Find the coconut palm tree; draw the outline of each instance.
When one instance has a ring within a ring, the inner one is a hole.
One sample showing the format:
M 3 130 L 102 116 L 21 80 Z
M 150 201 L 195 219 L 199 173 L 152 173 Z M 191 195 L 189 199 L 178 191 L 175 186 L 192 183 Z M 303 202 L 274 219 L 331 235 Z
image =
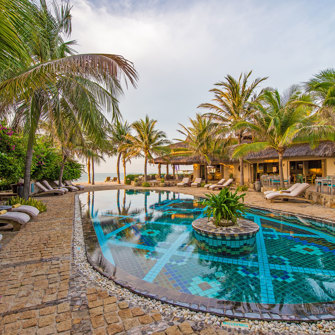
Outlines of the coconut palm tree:
M 179 123 L 182 129 L 178 130 L 181 134 L 185 136 L 185 140 L 183 141 L 187 146 L 187 150 L 178 151 L 174 154 L 178 155 L 195 155 L 199 157 L 202 162 L 205 166 L 205 180 L 207 183 L 207 166 L 211 161 L 214 157 L 215 152 L 217 151 L 219 142 L 218 139 L 218 127 L 210 118 L 204 117 L 200 114 L 196 114 L 195 119 L 190 119 L 191 126 L 187 127 Z
M 170 142 L 166 138 L 166 134 L 162 131 L 155 129 L 157 121 L 146 116 L 145 119 L 141 119 L 137 121 L 132 124 L 132 128 L 134 129 L 135 133 L 134 135 L 129 135 L 128 138 L 131 142 L 132 150 L 133 154 L 144 157 L 144 181 L 147 182 L 147 168 L 148 160 L 153 159 L 153 155 L 161 153 L 165 150 L 164 146 Z
M 237 138 L 238 143 L 242 143 L 243 136 L 245 129 L 241 128 L 237 129 L 233 127 L 239 122 L 248 120 L 253 111 L 252 102 L 255 98 L 255 90 L 261 82 L 267 79 L 267 77 L 259 78 L 255 79 L 249 86 L 248 81 L 253 71 L 250 72 L 243 75 L 241 74 L 237 80 L 230 75 L 225 76 L 225 81 L 218 82 L 214 85 L 217 86 L 209 91 L 215 94 L 214 95 L 213 103 L 202 103 L 198 107 L 208 109 L 210 112 L 206 114 L 222 124 L 224 130 L 231 129 L 230 136 Z M 240 184 L 243 185 L 244 181 L 243 158 L 239 157 L 240 180 Z
M 112 129 L 111 139 L 112 145 L 115 150 L 117 154 L 117 162 L 116 166 L 117 170 L 117 181 L 119 185 L 120 183 L 120 162 L 123 155 L 123 164 L 125 170 L 125 163 L 126 159 L 125 159 L 127 148 L 127 144 L 129 144 L 129 141 L 127 137 L 131 132 L 131 125 L 127 122 L 123 123 L 119 121 L 114 124 L 114 125 Z
M 28 136 L 26 158 L 24 196 L 28 198 L 29 190 L 32 154 L 36 130 L 41 119 L 48 119 L 61 120 L 65 113 L 72 113 L 72 119 L 81 124 L 86 133 L 98 142 L 103 134 L 103 125 L 109 123 L 102 112 L 102 107 L 112 112 L 115 118 L 119 113 L 116 97 L 122 90 L 120 83 L 121 75 L 135 85 L 137 74 L 131 63 L 126 60 L 121 56 L 106 54 L 73 55 L 71 48 L 72 42 L 64 42 L 62 36 L 71 34 L 71 20 L 70 9 L 69 5 L 54 6 L 54 12 L 50 11 L 44 0 L 41 0 L 40 6 L 36 6 L 30 13 L 34 26 L 34 30 L 30 25 L 25 32 L 18 28 L 14 33 L 24 41 L 31 61 L 16 62 L 10 71 L 0 71 L 0 81 L 1 111 L 8 111 L 12 106 L 16 106 L 15 124 L 23 123 Z M 2 66 L 16 57 L 18 52 L 13 43 L 8 49 L 13 51 L 0 60 Z M 69 108 L 56 108 L 61 99 Z M 14 4 L 21 7 L 22 3 L 15 0 Z M 19 26 L 14 17 L 13 27 Z
M 258 104 L 257 113 L 254 114 L 252 120 L 248 121 L 242 121 L 235 124 L 235 129 L 247 129 L 254 133 L 255 138 L 253 143 L 247 143 L 239 145 L 233 153 L 233 157 L 241 157 L 251 152 L 255 152 L 263 150 L 267 148 L 272 148 L 277 151 L 279 159 L 279 164 L 280 186 L 284 187 L 283 170 L 283 156 L 286 149 L 295 143 L 308 139 L 307 132 L 312 140 L 310 129 L 315 126 L 317 119 L 317 115 L 312 113 L 315 106 L 310 95 L 302 94 L 297 86 L 293 86 L 285 95 L 280 95 L 277 90 L 268 90 L 264 91 Z

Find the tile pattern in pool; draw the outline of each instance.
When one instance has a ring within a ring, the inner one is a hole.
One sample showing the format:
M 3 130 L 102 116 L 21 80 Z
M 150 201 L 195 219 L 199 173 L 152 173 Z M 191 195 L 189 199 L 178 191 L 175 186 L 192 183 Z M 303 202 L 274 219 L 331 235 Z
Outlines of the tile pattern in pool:
M 261 210 L 247 209 L 246 218 L 254 221 L 260 226 L 255 247 L 251 254 L 240 257 L 223 257 L 207 253 L 195 239 L 191 225 L 192 221 L 203 216 L 203 209 L 199 202 L 191 196 L 169 192 L 146 192 L 119 190 L 96 192 L 90 195 L 90 201 L 84 205 L 94 223 L 94 228 L 104 257 L 111 263 L 138 278 L 161 287 L 196 296 L 219 299 L 224 301 L 267 304 L 293 304 L 331 302 L 335 300 L 335 237 L 329 234 L 333 228 L 316 221 L 295 217 L 280 215 Z M 81 203 L 85 204 L 87 195 L 81 195 Z

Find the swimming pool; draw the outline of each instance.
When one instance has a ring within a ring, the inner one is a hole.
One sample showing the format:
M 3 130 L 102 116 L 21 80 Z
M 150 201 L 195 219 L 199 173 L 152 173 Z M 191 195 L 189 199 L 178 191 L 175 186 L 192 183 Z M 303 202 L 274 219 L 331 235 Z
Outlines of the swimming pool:
M 252 220 L 260 226 L 254 250 L 248 255 L 237 257 L 220 256 L 205 252 L 194 236 L 191 224 L 193 220 L 204 216 L 202 206 L 198 199 L 186 194 L 167 192 L 128 190 L 121 189 L 84 193 L 80 195 L 84 232 L 88 258 L 92 265 L 107 276 L 136 292 L 177 305 L 188 307 L 197 310 L 238 317 L 269 319 L 302 320 L 329 319 L 334 318 L 335 282 L 335 238 L 333 234 L 334 228 L 332 224 L 298 216 L 291 216 L 249 207 L 245 218 Z

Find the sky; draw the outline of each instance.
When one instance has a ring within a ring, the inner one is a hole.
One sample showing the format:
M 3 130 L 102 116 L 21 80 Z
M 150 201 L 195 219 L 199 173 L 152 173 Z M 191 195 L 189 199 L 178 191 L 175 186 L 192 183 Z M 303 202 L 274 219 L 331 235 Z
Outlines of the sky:
M 157 126 L 166 133 L 170 140 L 183 138 L 178 132 L 179 124 L 188 125 L 190 117 L 194 117 L 197 112 L 204 112 L 196 107 L 201 103 L 210 102 L 212 95 L 209 91 L 217 82 L 223 81 L 227 73 L 236 77 L 241 73 L 253 71 L 253 79 L 257 77 L 268 77 L 263 86 L 270 86 L 278 89 L 282 92 L 293 84 L 299 84 L 305 82 L 315 74 L 324 69 L 334 67 L 335 41 L 335 2 L 325 0 L 283 1 L 267 0 L 209 0 L 205 1 L 197 0 L 72 0 L 72 38 L 77 41 L 76 50 L 81 53 L 109 53 L 122 55 L 133 63 L 139 75 L 138 88 L 124 86 L 124 95 L 119 98 L 121 112 L 125 120 L 132 122 L 147 115 L 158 121 Z M 116 158 L 107 158 L 105 162 L 96 167 L 96 172 L 116 172 Z M 134 160 L 128 167 L 128 172 L 143 172 L 143 159 Z M 156 168 L 149 166 L 149 172 L 157 172 Z

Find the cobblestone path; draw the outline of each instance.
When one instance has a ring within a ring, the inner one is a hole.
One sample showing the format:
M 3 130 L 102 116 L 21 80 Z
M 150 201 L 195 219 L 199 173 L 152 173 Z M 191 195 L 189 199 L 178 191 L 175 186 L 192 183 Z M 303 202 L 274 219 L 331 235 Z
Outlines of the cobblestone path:
M 144 334 L 200 334 L 205 335 L 243 333 L 232 329 L 221 329 L 196 325 L 188 322 L 181 318 L 177 319 L 173 316 L 168 320 L 155 310 L 148 311 L 140 306 L 135 306 L 122 298 L 110 295 L 107 291 L 99 288 L 84 277 L 75 266 L 72 257 L 72 241 L 74 206 L 74 193 L 61 196 L 40 198 L 49 206 L 47 212 L 41 214 L 22 228 L 0 251 L 0 334 L 37 334 L 41 335 L 54 334 Z

